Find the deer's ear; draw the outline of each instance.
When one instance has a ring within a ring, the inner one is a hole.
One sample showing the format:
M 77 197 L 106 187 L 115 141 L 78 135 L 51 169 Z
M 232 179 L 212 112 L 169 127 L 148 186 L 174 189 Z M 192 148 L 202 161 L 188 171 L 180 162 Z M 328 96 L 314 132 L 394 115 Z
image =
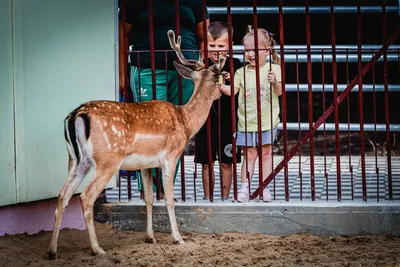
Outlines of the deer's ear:
M 188 67 L 177 61 L 173 61 L 174 65 L 179 74 L 184 77 L 184 78 L 193 80 L 192 74 L 193 72 L 193 70 Z

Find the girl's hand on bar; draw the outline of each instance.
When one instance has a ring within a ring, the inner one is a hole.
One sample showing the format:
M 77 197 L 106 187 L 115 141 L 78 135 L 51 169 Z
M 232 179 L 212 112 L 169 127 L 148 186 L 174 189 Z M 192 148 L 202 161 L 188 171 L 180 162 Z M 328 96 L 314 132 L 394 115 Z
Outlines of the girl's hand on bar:
M 277 84 L 278 82 L 276 78 L 276 74 L 275 76 L 274 72 L 270 71 L 268 73 L 268 82 L 272 84 Z

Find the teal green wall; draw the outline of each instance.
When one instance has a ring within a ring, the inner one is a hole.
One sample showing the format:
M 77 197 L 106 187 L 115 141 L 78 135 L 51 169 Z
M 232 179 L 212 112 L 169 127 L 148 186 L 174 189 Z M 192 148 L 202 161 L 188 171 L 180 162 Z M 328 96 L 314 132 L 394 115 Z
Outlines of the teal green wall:
M 0 167 L 0 205 L 3 203 L 16 203 L 16 185 L 14 143 L 14 123 L 13 106 L 14 102 L 13 95 L 13 69 L 12 64 L 13 60 L 12 45 L 12 30 L 11 3 L 10 1 L 0 1 L 0 86 Z
M 12 145 L 15 139 L 16 168 L 6 166 L 14 156 L 14 150 L 7 151 L 5 157 L 0 157 L 0 205 L 44 199 L 57 196 L 67 176 L 67 154 L 65 146 L 63 130 L 63 120 L 71 110 L 86 101 L 97 99 L 116 99 L 116 35 L 115 0 L 109 0 L 12 0 L 0 2 L 1 22 L 0 40 L 2 52 L 6 51 L 6 62 L 1 64 L 0 77 L 2 81 L 0 91 L 2 104 L 5 103 L 6 115 L 1 112 L 1 122 L 5 121 L 9 127 L 0 129 L 1 152 L 3 148 L 3 139 Z M 2 191 L 15 192 L 15 197 L 4 197 Z M 13 130 L 14 118 L 15 120 L 15 136 Z M 8 23 L 3 27 L 3 20 Z M 8 100 L 3 101 L 3 94 Z M 15 106 L 13 110 L 13 94 Z M 9 7 L 12 2 L 13 8 Z

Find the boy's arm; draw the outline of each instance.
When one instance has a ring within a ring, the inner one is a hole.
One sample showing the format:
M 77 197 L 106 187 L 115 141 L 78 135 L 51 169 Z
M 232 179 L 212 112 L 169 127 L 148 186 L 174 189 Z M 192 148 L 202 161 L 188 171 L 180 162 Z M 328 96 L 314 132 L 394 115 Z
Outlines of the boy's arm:
M 234 84 L 234 95 L 236 95 L 239 91 L 242 86 L 241 79 L 243 70 L 241 69 L 237 70 L 236 69 L 235 74 L 233 80 L 232 77 L 230 78 L 231 82 L 231 84 L 229 85 L 222 84 L 220 89 L 222 93 L 226 95 L 231 96 L 231 92 L 232 80 L 234 81 L 233 86 Z

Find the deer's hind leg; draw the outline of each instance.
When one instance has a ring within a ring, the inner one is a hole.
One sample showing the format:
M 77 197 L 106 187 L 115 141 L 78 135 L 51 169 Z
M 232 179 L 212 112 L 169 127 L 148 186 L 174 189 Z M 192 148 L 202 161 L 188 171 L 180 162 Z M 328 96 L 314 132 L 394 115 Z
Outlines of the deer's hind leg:
M 117 172 L 120 167 L 122 160 L 118 159 L 113 159 L 105 158 L 100 161 L 96 161 L 96 171 L 95 176 L 89 184 L 80 195 L 81 204 L 88 233 L 92 252 L 94 255 L 101 254 L 105 254 L 105 252 L 99 245 L 96 234 L 94 225 L 93 210 L 94 204 L 97 198 L 104 189 L 111 179 L 113 175 Z
M 53 230 L 52 237 L 47 253 L 50 259 L 55 259 L 57 255 L 57 245 L 62 216 L 72 196 L 84 178 L 90 170 L 92 166 L 90 162 L 86 160 L 81 161 L 77 165 L 75 160 L 73 160 L 69 156 L 69 171 L 67 180 L 64 185 L 59 194 L 57 206 L 55 213 L 55 221 Z
M 154 234 L 152 224 L 152 212 L 154 200 L 153 185 L 153 181 L 151 173 L 151 169 L 142 169 L 141 172 L 143 184 L 144 193 L 144 197 L 146 206 L 147 222 L 147 234 L 148 236 L 145 241 L 148 243 L 156 243 L 156 239 L 154 238 Z

